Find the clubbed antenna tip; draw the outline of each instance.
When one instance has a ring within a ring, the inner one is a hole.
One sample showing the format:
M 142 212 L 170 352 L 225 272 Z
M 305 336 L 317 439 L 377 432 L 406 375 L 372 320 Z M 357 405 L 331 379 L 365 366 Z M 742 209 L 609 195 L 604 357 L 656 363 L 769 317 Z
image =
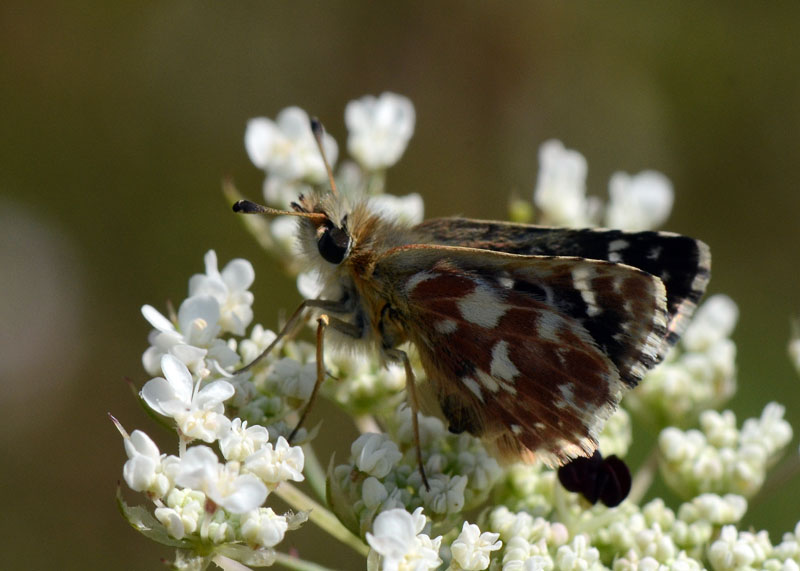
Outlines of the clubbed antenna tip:
M 332 194 L 338 197 L 338 193 L 332 169 L 328 160 L 324 149 L 323 140 L 325 131 L 323 126 L 317 117 L 311 117 L 310 122 L 310 126 L 316 142 L 328 176 Z
M 321 137 L 324 133 L 324 128 L 320 120 L 316 117 L 311 117 L 310 122 L 312 131 L 315 137 Z
M 251 201 L 242 199 L 233 204 L 233 211 L 239 213 L 263 213 L 265 208 Z

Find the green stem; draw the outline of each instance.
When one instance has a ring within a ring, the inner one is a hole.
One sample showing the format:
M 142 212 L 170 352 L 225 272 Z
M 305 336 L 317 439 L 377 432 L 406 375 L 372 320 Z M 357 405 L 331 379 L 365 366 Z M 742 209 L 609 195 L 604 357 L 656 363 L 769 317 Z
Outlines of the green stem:
M 316 496 L 322 501 L 326 501 L 326 475 L 312 446 L 309 442 L 303 445 L 303 449 L 305 460 L 303 473 Z
M 628 500 L 636 504 L 640 503 L 651 485 L 658 467 L 658 450 L 655 446 L 648 456 L 645 462 L 638 470 L 633 479 L 630 492 L 628 496 Z
M 330 535 L 365 557 L 369 554 L 369 547 L 359 538 L 342 525 L 333 513 L 287 482 L 282 482 L 274 492 L 296 510 L 300 511 L 309 512 L 309 519 Z
M 280 552 L 276 552 L 276 563 L 288 569 L 299 571 L 331 571 L 331 568 L 320 565 L 316 563 L 305 560 L 285 554 Z

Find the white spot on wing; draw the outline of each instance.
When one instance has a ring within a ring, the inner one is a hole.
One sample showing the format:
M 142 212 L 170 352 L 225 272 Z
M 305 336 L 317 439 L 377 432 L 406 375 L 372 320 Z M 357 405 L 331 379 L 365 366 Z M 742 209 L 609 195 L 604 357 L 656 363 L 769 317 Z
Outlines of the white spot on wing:
M 476 381 L 470 377 L 464 376 L 461 380 L 468 389 L 482 402 L 484 401 L 480 387 Z
M 602 309 L 597 305 L 595 292 L 591 289 L 590 279 L 594 276 L 594 272 L 591 268 L 584 266 L 579 266 L 572 271 L 572 277 L 575 288 L 579 290 L 582 298 L 587 306 L 586 310 L 589 317 L 594 316 L 602 312 Z M 618 240 L 611 243 L 622 241 L 627 245 L 625 241 Z
M 501 318 L 509 308 L 492 290 L 480 284 L 475 290 L 458 301 L 458 307 L 464 319 L 468 321 L 487 328 L 492 328 L 496 326 Z
M 485 388 L 494 393 L 498 391 L 500 387 L 496 380 L 490 375 L 477 368 L 476 373 L 478 380 Z
M 629 247 L 629 241 L 622 239 L 617 239 L 610 242 L 608 246 L 608 252 L 616 252 L 625 249 Z
M 515 283 L 513 279 L 508 276 L 500 276 L 498 279 L 498 283 L 503 287 L 507 289 L 512 289 Z
M 492 349 L 492 359 L 490 367 L 490 371 L 491 375 L 511 382 L 520 372 L 511 360 L 509 353 L 509 345 L 507 341 L 501 340 L 496 343 Z
M 560 329 L 561 321 L 555 313 L 549 311 L 541 312 L 541 318 L 537 322 L 537 327 L 536 334 L 542 339 L 549 341 L 558 341 L 557 330 Z
M 571 385 L 566 384 L 562 384 L 558 387 L 564 399 L 566 405 L 570 406 L 572 408 L 576 408 L 575 404 L 574 395 L 574 391 Z
M 452 333 L 456 331 L 458 327 L 456 320 L 446 319 L 443 320 L 437 321 L 434 325 L 435 330 L 439 333 L 444 334 L 448 334 Z
M 410 277 L 406 283 L 405 287 L 405 291 L 408 296 L 412 295 L 413 291 L 421 282 L 434 278 L 435 274 L 426 271 L 422 271 L 416 273 Z
M 662 251 L 662 247 L 660 246 L 655 246 L 648 252 L 647 257 L 649 259 L 653 260 L 657 260 L 660 256 Z

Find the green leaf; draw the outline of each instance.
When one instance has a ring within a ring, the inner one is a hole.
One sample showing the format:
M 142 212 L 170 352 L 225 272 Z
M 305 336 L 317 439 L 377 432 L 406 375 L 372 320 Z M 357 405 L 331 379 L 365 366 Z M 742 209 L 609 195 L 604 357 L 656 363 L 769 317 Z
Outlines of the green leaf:
M 185 540 L 179 540 L 174 538 L 169 535 L 166 529 L 154 516 L 150 511 L 141 506 L 129 506 L 122 497 L 120 485 L 118 486 L 116 497 L 118 507 L 123 516 L 133 528 L 145 536 L 152 540 L 167 546 L 181 548 L 192 548 L 192 544 Z

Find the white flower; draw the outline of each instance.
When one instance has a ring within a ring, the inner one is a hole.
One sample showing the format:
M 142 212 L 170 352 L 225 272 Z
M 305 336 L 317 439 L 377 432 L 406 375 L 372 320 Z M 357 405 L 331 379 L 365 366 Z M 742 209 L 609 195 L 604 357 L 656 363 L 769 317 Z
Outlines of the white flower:
M 763 447 L 766 457 L 772 457 L 790 442 L 792 438 L 792 429 L 790 424 L 783 419 L 785 407 L 772 401 L 766 405 L 759 419 L 747 419 L 743 424 L 740 437 L 743 444 L 751 444 Z
M 557 568 L 564 571 L 594 569 L 603 569 L 599 559 L 599 552 L 597 548 L 591 547 L 585 535 L 581 534 L 574 537 L 571 544 L 560 546 L 556 553 L 555 561 Z
M 259 425 L 248 427 L 246 421 L 243 421 L 239 418 L 235 418 L 231 423 L 229 431 L 226 435 L 222 436 L 219 440 L 220 451 L 227 460 L 243 461 L 255 452 L 263 447 L 269 441 L 269 434 L 266 428 Z
M 459 564 L 462 569 L 474 571 L 481 570 L 488 568 L 492 551 L 502 548 L 502 541 L 499 541 L 499 533 L 481 532 L 478 526 L 464 521 L 461 532 L 451 546 L 451 552 L 454 560 Z
M 186 535 L 187 531 L 182 519 L 179 511 L 172 508 L 162 507 L 157 507 L 154 512 L 156 518 L 165 528 L 169 535 L 177 539 L 181 539 Z
M 683 337 L 682 343 L 689 351 L 702 351 L 716 343 L 730 336 L 733 331 L 738 320 L 738 308 L 735 302 L 729 297 L 723 294 L 716 294 L 705 301 L 698 309 Z
M 277 384 L 281 393 L 287 396 L 307 401 L 312 393 L 317 377 L 316 362 L 302 364 L 296 360 L 291 358 L 285 357 L 275 363 L 269 375 L 268 380 Z
M 191 277 L 189 283 L 189 297 L 201 295 L 214 297 L 217 301 L 220 309 L 219 323 L 222 330 L 238 335 L 243 335 L 253 316 L 252 307 L 253 295 L 248 289 L 253 282 L 255 277 L 253 266 L 249 261 L 242 259 L 235 259 L 229 262 L 221 272 L 218 269 L 217 258 L 214 250 L 209 250 L 205 257 L 205 274 L 196 274 Z
M 315 142 L 307 113 L 298 107 L 290 107 L 281 111 L 274 122 L 266 118 L 255 118 L 248 122 L 245 135 L 245 145 L 249 156 L 254 165 L 285 181 L 297 181 L 302 180 L 317 184 L 323 182 L 327 176 L 323 161 Z M 331 165 L 335 164 L 338 153 L 338 147 L 333 137 L 325 133 L 323 140 L 323 146 L 327 157 Z
M 549 140 L 542 144 L 539 151 L 539 173 L 534 195 L 534 204 L 542 211 L 545 220 L 548 224 L 569 226 L 586 226 L 590 224 L 596 205 L 586 198 L 586 184 L 587 164 L 585 159 L 578 151 L 568 150 L 559 140 Z
M 417 193 L 413 193 L 405 196 L 397 196 L 389 194 L 382 194 L 371 197 L 369 203 L 371 210 L 382 215 L 391 217 L 404 223 L 410 225 L 415 225 L 421 223 L 424 218 L 424 203 L 422 197 Z
M 268 493 L 266 486 L 253 474 L 240 474 L 238 462 L 219 463 L 217 457 L 211 449 L 205 446 L 196 446 L 188 449 L 182 458 L 175 480 L 178 485 L 201 491 L 217 504 L 232 513 L 244 513 L 257 508 L 265 501 Z
M 425 506 L 433 512 L 439 514 L 447 514 L 458 513 L 464 506 L 465 498 L 464 493 L 466 486 L 468 480 L 466 476 L 458 475 L 449 476 L 444 474 L 439 474 L 428 478 L 430 489 L 427 489 L 423 486 L 420 490 L 420 494 Z
M 251 330 L 249 339 L 243 339 L 238 345 L 238 350 L 242 358 L 242 362 L 246 363 L 250 363 L 266 349 L 276 338 L 276 333 L 268 329 L 265 329 L 261 324 L 256 324 Z
M 166 499 L 166 507 L 159 507 L 155 509 L 155 516 L 165 527 L 170 535 L 178 539 L 182 539 L 185 535 L 193 533 L 197 530 L 200 519 L 205 513 L 204 505 L 207 497 L 202 492 L 194 490 L 173 488 Z
M 304 465 L 304 456 L 301 446 L 290 446 L 285 437 L 279 436 L 273 449 L 271 442 L 266 444 L 245 460 L 245 468 L 250 472 L 256 475 L 270 486 L 274 486 L 283 481 L 301 481 L 305 478 L 302 473 Z
M 358 437 L 351 446 L 351 453 L 354 459 L 354 463 L 358 470 L 379 478 L 387 476 L 393 467 L 402 457 L 397 445 L 385 434 L 367 433 Z
M 315 299 L 319 297 L 323 290 L 323 285 L 321 282 L 321 274 L 315 269 L 308 270 L 310 271 L 300 273 L 297 278 L 296 283 L 298 291 L 305 299 Z
M 653 230 L 665 222 L 671 212 L 674 195 L 671 183 L 663 174 L 655 171 L 644 171 L 636 175 L 632 176 L 622 172 L 613 173 L 609 183 L 610 200 L 605 211 L 606 225 L 611 228 L 617 228 L 629 231 Z
M 345 122 L 349 131 L 348 142 L 348 152 L 367 170 L 382 170 L 395 164 L 402 155 L 413 133 L 415 124 L 415 110 L 410 100 L 405 97 L 385 91 L 379 98 L 369 95 L 349 102 L 345 111 Z
M 147 434 L 139 430 L 134 430 L 130 437 L 124 439 L 124 446 L 129 459 L 123 467 L 123 476 L 129 487 L 133 490 L 147 493 L 156 498 L 163 497 L 172 486 L 172 470 L 178 458 L 160 454 L 158 447 Z
M 142 359 L 144 367 L 150 374 L 157 375 L 161 371 L 159 367 L 163 355 L 170 354 L 175 356 L 194 372 L 203 376 L 209 373 L 206 358 L 218 362 L 221 367 L 229 367 L 237 363 L 239 359 L 235 352 L 223 341 L 217 337 L 221 329 L 219 324 L 220 316 L 220 306 L 216 299 L 210 296 L 201 295 L 188 298 L 180 305 L 177 318 L 178 322 L 177 327 L 153 307 L 149 305 L 143 306 L 141 310 L 143 315 L 155 329 L 149 337 L 150 346 L 144 353 Z
M 744 532 L 738 532 L 734 526 L 728 525 L 723 527 L 717 540 L 712 543 L 708 549 L 708 558 L 714 569 L 721 571 L 756 568 L 761 568 L 761 565 L 771 553 L 772 547 L 766 531 L 756 533 Z
M 386 487 L 376 477 L 369 477 L 363 482 L 361 491 L 364 504 L 368 509 L 374 509 L 387 499 L 389 495 Z
M 166 378 L 158 377 L 147 382 L 141 390 L 141 396 L 150 407 L 159 414 L 173 418 L 182 434 L 188 437 L 201 439 L 206 442 L 212 442 L 229 432 L 230 420 L 224 416 L 224 402 L 234 394 L 234 388 L 229 382 L 222 380 L 215 381 L 200 389 L 201 380 L 194 384 L 191 374 L 184 363 L 172 355 L 163 355 L 161 362 L 161 366 Z
M 246 513 L 242 519 L 241 526 L 241 533 L 243 538 L 252 546 L 271 548 L 283 540 L 285 534 L 288 529 L 288 523 L 286 517 L 282 515 L 278 515 L 270 508 L 262 508 Z
M 699 495 L 688 502 L 681 505 L 678 512 L 678 516 L 680 520 L 690 523 L 698 521 L 703 521 L 717 526 L 727 524 L 738 523 L 746 513 L 747 507 L 747 501 L 744 497 L 733 494 L 727 494 L 723 496 L 708 493 Z
M 442 562 L 438 555 L 442 537 L 431 540 L 429 536 L 421 533 L 426 523 L 426 519 L 422 513 L 422 508 L 418 508 L 412 515 L 403 509 L 397 508 L 382 512 L 374 519 L 372 532 L 366 532 L 366 539 L 373 551 L 380 555 L 382 564 L 380 568 L 384 571 L 392 571 L 404 569 L 419 571 L 437 568 Z

